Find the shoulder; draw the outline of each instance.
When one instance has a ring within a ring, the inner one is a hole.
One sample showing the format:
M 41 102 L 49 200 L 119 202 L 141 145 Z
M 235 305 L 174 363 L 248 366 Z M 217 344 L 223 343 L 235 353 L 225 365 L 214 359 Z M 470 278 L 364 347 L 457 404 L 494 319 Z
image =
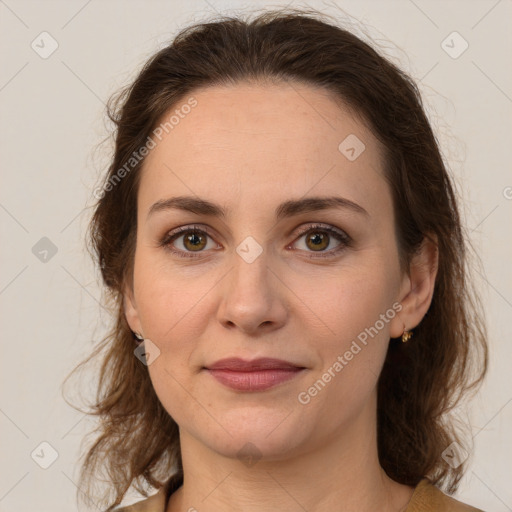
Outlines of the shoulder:
M 442 512 L 485 512 L 481 510 L 461 502 L 445 494 L 439 489 L 431 483 L 429 479 L 423 478 L 417 485 L 405 512 L 427 512 L 431 511 Z
M 131 505 L 117 509 L 113 512 L 165 512 L 166 502 L 166 493 L 164 488 L 161 488 L 158 492 L 150 497 Z

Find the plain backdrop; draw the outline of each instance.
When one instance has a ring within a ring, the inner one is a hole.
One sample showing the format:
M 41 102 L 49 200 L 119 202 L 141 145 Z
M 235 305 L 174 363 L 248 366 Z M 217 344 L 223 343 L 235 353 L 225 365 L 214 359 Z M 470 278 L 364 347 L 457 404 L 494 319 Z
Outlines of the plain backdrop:
M 102 294 L 97 274 L 85 249 L 84 234 L 89 217 L 92 191 L 108 162 L 110 146 L 98 144 L 110 134 L 111 125 L 105 121 L 104 105 L 111 94 L 131 80 L 147 58 L 188 24 L 219 15 L 283 6 L 288 3 L 244 2 L 214 0 L 162 1 L 40 1 L 0 0 L 0 120 L 1 175 L 0 206 L 1 239 L 0 292 L 2 349 L 0 411 L 1 447 L 0 512 L 76 510 L 75 496 L 81 443 L 95 423 L 67 405 L 62 396 L 62 381 L 103 335 L 109 320 L 99 303 Z M 456 497 L 490 512 L 512 511 L 512 415 L 511 344 L 512 288 L 511 252 L 512 189 L 511 158 L 512 136 L 512 30 L 512 4 L 511 0 L 437 1 L 416 0 L 312 2 L 292 2 L 292 7 L 312 7 L 337 17 L 342 25 L 370 36 L 378 47 L 418 81 L 430 116 L 463 199 L 465 224 L 484 266 L 474 277 L 482 294 L 489 324 L 490 366 L 487 380 L 471 404 L 470 415 L 474 444 L 469 466 Z M 94 388 L 94 383 L 83 379 L 84 392 Z

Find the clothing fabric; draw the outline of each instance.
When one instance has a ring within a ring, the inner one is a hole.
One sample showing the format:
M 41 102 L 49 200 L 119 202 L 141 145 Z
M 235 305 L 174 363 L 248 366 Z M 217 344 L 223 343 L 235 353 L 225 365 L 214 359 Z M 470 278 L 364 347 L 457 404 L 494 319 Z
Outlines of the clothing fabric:
M 417 485 L 411 498 L 404 512 L 485 512 L 481 510 L 463 503 L 445 494 L 431 483 L 428 478 L 423 478 Z M 121 508 L 116 512 L 164 512 L 169 499 L 170 495 L 181 486 L 183 481 L 181 475 L 176 475 L 168 481 L 166 486 L 160 489 L 157 493 L 150 497 L 130 506 Z

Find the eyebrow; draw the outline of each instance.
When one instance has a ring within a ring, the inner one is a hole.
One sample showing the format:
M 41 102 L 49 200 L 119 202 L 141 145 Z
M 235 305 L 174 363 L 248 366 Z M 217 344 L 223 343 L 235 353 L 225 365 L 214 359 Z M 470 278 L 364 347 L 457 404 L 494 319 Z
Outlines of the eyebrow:
M 360 205 L 346 198 L 334 196 L 328 197 L 312 197 L 295 200 L 289 200 L 280 204 L 275 211 L 275 221 L 305 213 L 319 211 L 333 208 L 350 210 L 357 213 L 369 216 L 368 212 Z M 163 199 L 156 202 L 151 206 L 148 212 L 147 218 L 158 212 L 175 209 L 202 215 L 222 218 L 226 218 L 228 211 L 221 206 L 201 198 L 189 196 L 179 196 L 174 198 Z

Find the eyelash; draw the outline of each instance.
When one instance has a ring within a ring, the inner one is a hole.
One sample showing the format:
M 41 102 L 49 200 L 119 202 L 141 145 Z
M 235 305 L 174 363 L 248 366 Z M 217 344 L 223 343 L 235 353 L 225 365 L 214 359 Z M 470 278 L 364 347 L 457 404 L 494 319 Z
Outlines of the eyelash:
M 351 246 L 352 240 L 347 234 L 342 231 L 327 225 L 317 224 L 313 224 L 302 230 L 298 234 L 297 240 L 309 233 L 316 231 L 329 234 L 338 240 L 340 244 L 337 248 L 326 251 L 317 252 L 311 251 L 315 255 L 309 257 L 314 259 L 319 258 L 330 258 L 336 256 L 346 248 Z M 202 251 L 197 252 L 177 250 L 172 247 L 172 243 L 182 235 L 190 233 L 196 233 L 209 236 L 207 237 L 214 238 L 207 228 L 196 226 L 183 226 L 166 234 L 159 245 L 178 257 L 185 258 L 197 258 Z

